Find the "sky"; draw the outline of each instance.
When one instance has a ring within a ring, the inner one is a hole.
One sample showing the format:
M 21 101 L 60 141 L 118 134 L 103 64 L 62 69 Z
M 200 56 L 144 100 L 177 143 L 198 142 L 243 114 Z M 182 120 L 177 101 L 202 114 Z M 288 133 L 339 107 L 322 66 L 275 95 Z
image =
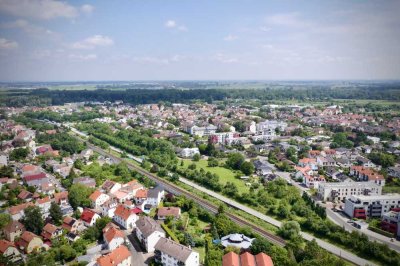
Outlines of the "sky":
M 94 81 L 127 80 L 279 80 L 400 79 L 400 1 L 300 0 L 293 1 L 243 0 L 107 0 L 66 1 L 45 0 L 0 0 L 0 81 Z

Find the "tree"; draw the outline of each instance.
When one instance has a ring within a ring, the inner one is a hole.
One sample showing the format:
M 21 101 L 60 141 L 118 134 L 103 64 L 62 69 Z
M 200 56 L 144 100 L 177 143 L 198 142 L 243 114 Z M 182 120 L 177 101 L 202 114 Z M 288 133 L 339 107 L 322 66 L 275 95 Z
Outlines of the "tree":
M 90 202 L 89 197 L 92 192 L 92 189 L 85 186 L 81 184 L 77 183 L 78 184 L 74 184 L 70 187 L 69 194 L 69 201 L 72 207 L 75 209 L 79 206 L 84 207 L 88 207 L 90 206 Z
M 76 257 L 76 252 L 71 246 L 67 245 L 63 245 L 60 247 L 60 251 L 61 259 L 64 261 L 70 261 Z
M 77 169 L 82 170 L 84 166 L 84 165 L 81 159 L 77 159 L 74 163 L 74 167 Z
M 218 161 L 217 159 L 213 157 L 209 157 L 208 160 L 208 167 L 217 167 L 218 165 Z
M 5 165 L 0 168 L 0 178 L 5 177 L 13 178 L 14 176 L 14 171 L 12 167 L 9 166 L 5 166 Z
M 225 185 L 223 190 L 225 194 L 231 197 L 235 197 L 236 196 L 238 192 L 238 188 L 237 187 L 234 183 L 230 182 L 227 182 Z
M 245 160 L 244 156 L 240 153 L 232 153 L 228 155 L 228 158 L 226 162 L 226 165 L 230 168 L 234 169 L 239 170 L 242 164 Z
M 62 216 L 63 216 L 62 213 L 60 206 L 57 203 L 53 202 L 52 202 L 49 210 L 50 216 L 53 220 L 55 223 L 55 224 L 59 225 L 61 224 Z
M 200 158 L 200 154 L 195 154 L 192 159 L 194 161 L 199 161 L 201 157 Z
M 36 235 L 40 235 L 44 226 L 44 222 L 40 208 L 37 206 L 28 206 L 24 211 L 25 215 L 23 219 L 23 223 L 26 229 L 36 234 Z
M 9 157 L 11 161 L 19 161 L 24 159 L 28 156 L 29 152 L 29 149 L 27 148 L 19 148 L 12 150 Z
M 245 175 L 249 175 L 253 174 L 255 169 L 253 163 L 245 161 L 245 162 L 242 163 L 240 169 Z
M 287 239 L 294 239 L 298 237 L 300 232 L 300 226 L 298 222 L 296 221 L 287 221 L 289 222 L 284 222 L 279 230 L 279 234 L 283 237 Z
M 0 213 L 0 230 L 4 228 L 5 226 L 11 222 L 11 216 L 9 214 L 5 213 Z
M 269 248 L 270 250 L 271 245 L 267 240 L 263 238 L 258 237 L 252 242 L 251 249 L 251 253 L 253 254 L 257 254 L 263 252 L 268 254 Z
M 70 172 L 67 178 L 71 180 L 77 177 L 77 175 L 74 170 L 74 168 L 71 168 Z

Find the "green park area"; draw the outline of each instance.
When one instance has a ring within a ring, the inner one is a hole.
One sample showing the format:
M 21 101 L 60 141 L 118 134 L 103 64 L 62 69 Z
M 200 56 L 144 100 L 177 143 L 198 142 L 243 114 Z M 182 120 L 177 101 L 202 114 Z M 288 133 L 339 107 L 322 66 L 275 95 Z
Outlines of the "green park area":
M 238 175 L 243 176 L 243 174 L 239 171 L 229 169 L 222 166 L 224 164 L 224 160 L 220 160 L 219 163 L 220 166 L 212 167 L 208 167 L 208 161 L 204 159 L 198 160 L 200 161 L 194 161 L 189 159 L 185 159 L 183 160 L 184 164 L 183 168 L 188 168 L 189 166 L 190 165 L 194 163 L 196 165 L 196 169 L 205 169 L 203 170 L 207 172 L 207 171 L 218 175 L 221 184 L 224 185 L 228 182 L 230 182 L 234 183 L 237 187 L 239 192 L 241 193 L 248 192 L 250 187 L 246 186 L 246 182 L 250 182 L 249 181 L 245 181 L 238 178 L 235 176 Z

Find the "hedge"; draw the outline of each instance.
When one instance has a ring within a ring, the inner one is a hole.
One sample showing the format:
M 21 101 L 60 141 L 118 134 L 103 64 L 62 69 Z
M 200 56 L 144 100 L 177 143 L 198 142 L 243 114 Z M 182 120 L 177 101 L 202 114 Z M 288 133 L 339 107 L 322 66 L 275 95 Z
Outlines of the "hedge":
M 170 228 L 163 223 L 161 223 L 161 227 L 164 229 L 168 236 L 172 238 L 172 240 L 176 241 L 175 242 L 179 243 L 179 241 L 175 234 L 172 232 Z

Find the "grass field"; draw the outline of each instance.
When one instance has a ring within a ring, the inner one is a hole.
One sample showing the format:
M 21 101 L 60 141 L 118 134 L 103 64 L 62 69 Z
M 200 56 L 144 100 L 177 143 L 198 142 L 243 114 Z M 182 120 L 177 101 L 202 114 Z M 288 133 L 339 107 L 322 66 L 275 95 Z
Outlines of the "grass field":
M 236 178 L 235 176 L 235 172 L 229 169 L 222 167 L 208 167 L 208 163 L 207 160 L 202 159 L 202 160 L 195 162 L 189 159 L 184 159 L 184 168 L 187 168 L 190 164 L 195 163 L 197 167 L 196 169 L 198 169 L 202 168 L 206 171 L 217 174 L 220 178 L 220 182 L 224 185 L 228 182 L 230 182 L 234 183 L 237 187 L 240 193 L 247 192 L 249 191 L 249 188 L 245 185 L 245 181 Z M 224 162 L 221 160 L 220 165 Z

